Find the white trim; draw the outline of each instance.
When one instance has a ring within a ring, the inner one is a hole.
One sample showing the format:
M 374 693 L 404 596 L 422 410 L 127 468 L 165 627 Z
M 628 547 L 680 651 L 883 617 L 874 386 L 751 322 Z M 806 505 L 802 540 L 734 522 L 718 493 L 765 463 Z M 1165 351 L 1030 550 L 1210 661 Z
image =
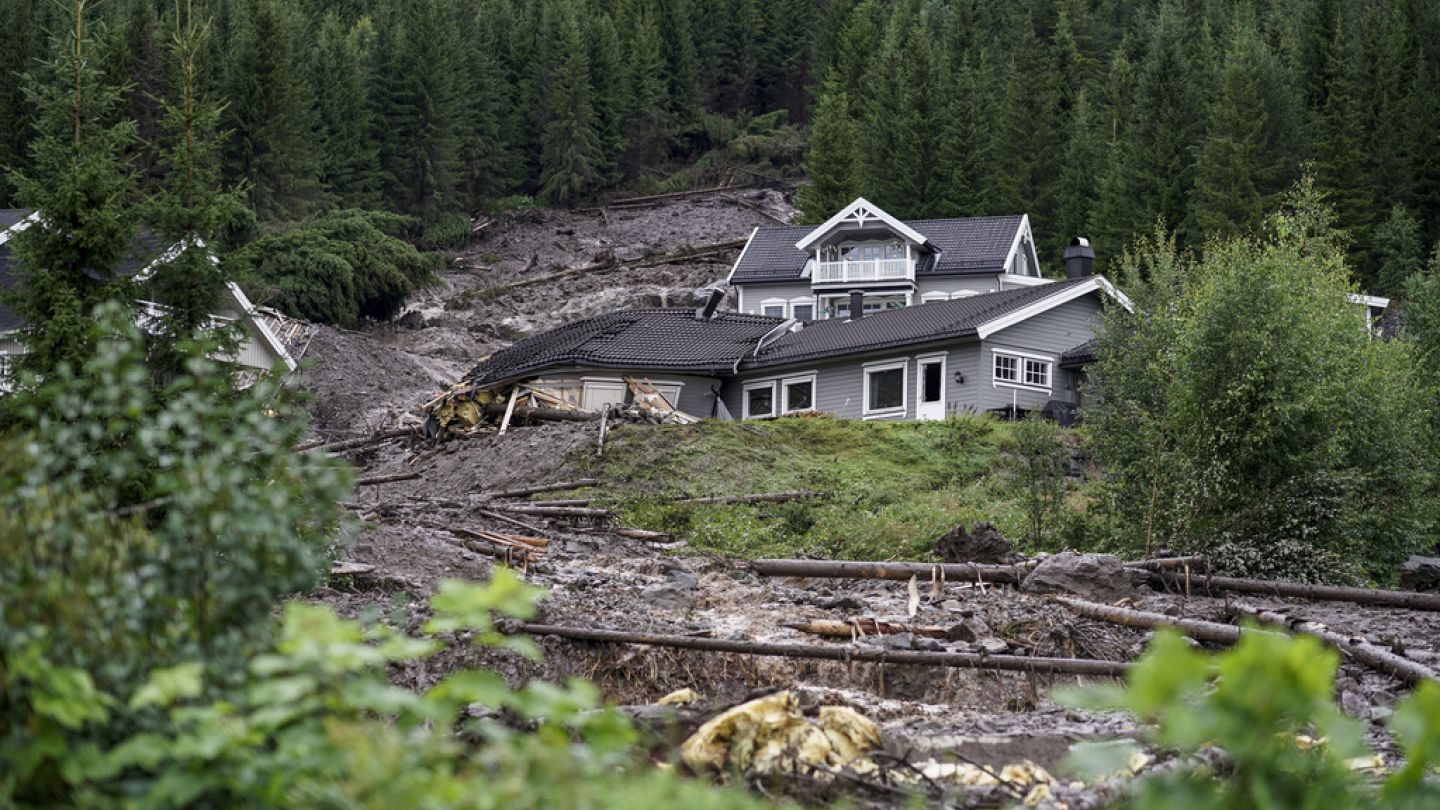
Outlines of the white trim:
M 784 415 L 811 412 L 817 410 L 818 372 L 809 372 L 809 373 L 782 378 L 778 380 L 779 404 L 779 414 Z M 804 408 L 791 408 L 789 402 L 789 386 L 798 383 L 809 383 L 811 392 L 811 404 Z
M 581 386 L 580 407 L 590 412 L 599 409 L 589 401 L 591 392 L 599 393 L 604 392 L 614 393 L 618 391 L 620 395 L 619 404 L 623 404 L 629 391 L 629 385 L 620 377 L 591 377 L 581 376 Z
M 1382 297 L 1359 293 L 1348 293 L 1347 298 L 1348 302 L 1354 304 L 1383 309 L 1389 306 L 1391 298 Z
M 258 315 L 255 308 L 243 291 L 235 282 L 225 281 L 224 285 L 233 302 L 244 315 L 250 326 L 254 327 L 262 343 L 268 346 L 285 364 L 288 372 L 294 372 L 298 367 L 298 363 L 290 354 L 284 345 L 269 327 Z
M 917 244 L 927 244 L 926 237 L 892 216 L 862 197 L 858 198 L 808 234 L 796 243 L 796 248 L 802 251 L 808 251 L 812 245 L 849 219 L 853 217 L 859 209 L 867 209 L 871 216 L 859 218 L 857 224 L 864 225 L 866 219 L 873 218 L 881 222 L 900 235 Z
M 39 211 L 35 211 L 15 223 L 5 230 L 0 230 L 0 245 L 5 244 L 10 237 L 22 231 L 27 229 L 38 221 Z
M 797 320 L 802 320 L 795 313 L 795 306 L 809 306 L 811 309 L 811 317 L 805 320 L 815 320 L 818 313 L 818 306 L 816 302 L 816 296 L 810 295 L 811 296 L 790 299 L 787 314 L 790 317 Z
M 1015 256 L 1024 236 L 1030 233 L 1028 214 L 1022 214 L 1021 222 L 1012 241 L 1011 249 L 1007 252 L 1006 260 L 1003 264 L 1006 275 L 1021 275 L 1013 273 Z M 1039 275 L 1038 257 L 1030 256 L 1029 258 L 1035 258 L 1035 275 Z M 1030 242 L 1033 247 L 1033 234 Z
M 920 299 L 922 304 L 948 301 L 951 297 L 950 293 L 942 291 L 932 291 L 921 294 Z
M 761 382 L 750 382 L 742 385 L 742 420 L 775 418 L 779 413 L 779 399 L 777 395 L 777 378 Z M 750 395 L 751 390 L 769 389 L 771 396 L 771 409 L 769 413 L 757 415 L 752 415 L 750 411 Z
M 752 231 L 736 261 L 726 279 L 726 283 L 733 286 L 733 276 L 747 253 L 750 246 L 753 242 L 754 237 L 758 232 L 758 225 Z
M 789 303 L 788 299 L 780 298 L 767 298 L 760 301 L 757 314 L 767 317 L 774 317 L 787 318 L 789 315 Z M 768 314 L 765 310 L 767 306 L 778 306 L 781 310 L 778 316 Z
M 878 361 L 862 364 L 863 389 L 862 394 L 862 414 L 867 417 L 903 416 L 908 413 L 908 398 L 909 382 L 908 371 L 910 363 L 908 359 Z M 871 378 L 873 374 L 899 368 L 902 372 L 902 383 L 901 387 L 902 401 L 899 406 L 875 409 L 870 408 L 871 396 Z
M 982 340 L 994 333 L 1024 321 L 1070 301 L 1078 299 L 1090 293 L 1100 291 L 1110 296 L 1128 310 L 1133 312 L 1133 303 L 1104 278 L 1099 276 L 1093 276 L 1085 281 L 1048 296 L 1028 306 L 981 324 L 976 328 L 977 336 Z
M 922 415 L 922 409 L 929 405 L 933 407 L 938 406 L 939 418 L 943 418 L 946 412 L 947 402 L 948 351 L 938 351 L 915 356 L 916 370 L 916 407 L 915 414 L 917 420 L 926 420 L 926 416 Z M 938 403 L 927 403 L 924 395 L 925 377 L 923 370 L 925 365 L 934 364 L 937 360 L 940 366 L 939 382 L 940 386 Z
M 1056 356 L 996 347 L 991 347 L 991 360 L 990 364 L 992 384 L 992 388 L 1004 387 L 1050 394 L 1054 392 L 1057 361 Z M 1013 382 L 996 377 L 996 360 L 1000 357 L 1010 357 L 1018 360 L 1016 369 L 1017 379 Z M 1027 362 L 1043 363 L 1046 367 L 1047 386 L 1041 386 L 1025 382 Z
M 1005 273 L 998 276 L 999 285 L 1002 290 L 1008 285 L 1015 287 L 1028 287 L 1041 286 L 1047 284 L 1055 283 L 1055 280 L 1041 277 L 1016 275 L 1016 274 Z

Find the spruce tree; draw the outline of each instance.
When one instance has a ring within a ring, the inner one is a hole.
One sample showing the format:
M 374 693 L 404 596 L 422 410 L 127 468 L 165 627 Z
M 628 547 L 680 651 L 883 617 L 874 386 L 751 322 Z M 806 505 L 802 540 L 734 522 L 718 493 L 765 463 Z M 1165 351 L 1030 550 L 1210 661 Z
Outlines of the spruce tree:
M 815 25 L 815 4 L 810 0 L 766 0 L 760 7 L 759 39 L 755 83 L 756 112 L 786 109 L 792 119 L 803 119 L 809 98 L 805 86 L 808 82 L 811 38 Z
M 619 159 L 625 145 L 623 110 L 624 101 L 623 84 L 623 55 L 618 34 L 610 15 L 602 13 L 596 16 L 585 31 L 591 87 L 592 108 L 595 114 L 595 128 L 598 141 L 597 168 L 604 184 L 611 184 L 619 180 Z
M 625 7 L 618 29 L 629 34 L 625 44 L 629 57 L 625 67 L 626 75 L 624 107 L 627 122 L 626 133 L 627 146 L 622 165 L 627 176 L 636 175 L 641 167 L 659 162 L 667 153 L 669 136 L 661 40 L 653 14 L 643 0 L 631 0 Z
M 125 102 L 125 87 L 99 71 L 94 60 L 98 21 L 92 2 L 73 0 L 65 8 L 64 25 L 51 39 L 52 58 L 22 80 L 27 100 L 34 107 L 36 131 L 27 168 L 10 174 L 19 204 L 37 210 L 38 219 L 7 241 L 20 270 L 19 285 L 6 302 L 25 323 L 20 336 L 28 351 L 19 361 L 21 367 L 42 375 L 51 374 L 64 363 L 76 369 L 91 353 L 91 314 L 96 305 L 113 297 L 132 302 L 128 279 L 114 279 L 113 272 L 128 255 L 135 229 L 134 202 L 136 179 L 126 156 L 134 141 L 134 122 L 117 118 Z
M 514 117 L 512 89 L 505 80 L 496 27 L 483 7 L 463 17 L 463 37 L 465 53 L 462 100 L 463 113 L 460 129 L 461 186 L 464 203 L 470 210 L 478 210 L 516 189 L 524 179 L 516 167 L 523 164 L 514 154 L 514 134 L 506 124 Z
M 375 32 L 369 18 L 363 18 L 350 27 L 333 11 L 322 18 L 315 43 L 311 84 L 315 89 L 321 159 L 320 179 L 325 189 L 345 207 L 373 207 L 378 204 L 380 183 L 379 148 L 376 142 L 370 91 L 376 83 L 371 58 Z
M 416 0 L 401 18 L 392 18 L 387 24 L 395 26 L 398 39 L 393 59 L 382 78 L 384 95 L 378 122 L 385 130 L 380 157 L 384 180 L 382 189 L 385 202 L 392 210 L 433 222 L 443 214 L 459 210 L 456 194 L 460 176 L 460 147 L 459 128 L 461 107 L 453 23 L 437 0 Z
M 1057 191 L 1056 223 L 1058 230 L 1057 238 L 1067 241 L 1077 236 L 1089 236 L 1090 217 L 1100 198 L 1100 185 L 1106 154 L 1105 129 L 1099 115 L 1086 92 L 1082 90 L 1071 110 L 1066 128 L 1069 134 L 1061 160 Z
M 600 183 L 600 148 L 591 101 L 587 58 L 583 39 L 573 12 L 566 9 L 561 23 L 560 62 L 556 67 L 548 108 L 549 118 L 543 136 L 541 162 L 541 195 L 548 202 L 559 205 L 570 205 L 591 195 Z
M 41 13 L 50 6 L 26 2 L 0 3 L 0 30 L 6 32 L 0 44 L 0 91 L 0 110 L 6 111 L 0 117 L 0 208 L 17 205 L 9 173 L 26 166 L 34 119 L 34 112 L 26 97 L 25 84 L 18 79 L 23 73 L 32 70 L 33 62 L 44 48 Z
M 843 87 L 836 71 L 832 71 L 817 101 L 810 127 L 808 149 L 805 162 L 805 171 L 810 183 L 801 187 L 795 198 L 804 222 L 818 223 L 826 220 L 858 196 L 856 130 L 852 117 L 850 99 Z
M 1350 259 L 1352 268 L 1363 271 L 1370 267 L 1370 233 L 1374 198 L 1369 182 L 1364 133 L 1363 65 L 1356 40 L 1346 37 L 1338 22 L 1332 40 L 1327 73 L 1325 102 L 1320 111 L 1315 166 L 1315 185 L 1324 195 L 1351 239 Z
M 1425 257 L 1419 221 L 1404 205 L 1396 204 L 1392 208 L 1388 218 L 1376 230 L 1374 239 L 1376 258 L 1378 265 L 1377 280 L 1372 290 L 1381 295 L 1392 296 L 1401 294 L 1409 277 L 1422 269 Z
M 1060 128 L 1061 84 L 1047 47 L 1036 34 L 1032 20 L 1026 19 L 1023 33 L 1013 50 L 1007 70 L 1000 113 L 991 131 L 996 213 L 1030 213 L 1033 222 L 1051 225 L 1054 218 L 1055 168 L 1063 135 Z M 1057 252 L 1065 237 L 1048 227 L 1043 239 L 1056 243 Z
M 917 3 L 907 3 L 894 11 L 885 39 L 865 78 L 865 86 L 859 107 L 860 188 L 867 198 L 896 217 L 920 217 L 932 215 L 942 205 L 941 179 L 935 168 L 939 156 L 940 134 L 935 124 L 938 119 L 940 73 L 935 44 Z

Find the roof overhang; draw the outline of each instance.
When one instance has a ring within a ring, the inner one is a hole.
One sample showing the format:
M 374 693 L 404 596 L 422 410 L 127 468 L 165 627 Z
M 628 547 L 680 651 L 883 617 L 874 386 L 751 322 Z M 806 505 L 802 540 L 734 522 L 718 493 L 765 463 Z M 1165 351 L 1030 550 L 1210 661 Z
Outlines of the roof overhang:
M 872 227 L 879 224 L 916 245 L 924 245 L 928 243 L 927 237 L 887 213 L 861 196 L 796 243 L 796 248 L 802 251 L 807 251 L 825 238 L 842 229 Z
M 1080 298 L 1092 293 L 1099 292 L 1117 302 L 1129 312 L 1134 312 L 1132 301 L 1105 278 L 1098 276 L 1093 276 L 1080 283 L 1067 287 L 1032 304 L 978 325 L 975 331 L 982 340 L 1001 330 L 1022 322 L 1063 304 Z
M 28 228 L 39 221 L 39 213 L 37 210 L 6 229 L 0 231 L 0 245 L 6 243 L 11 237 Z
M 1385 297 L 1356 293 L 1347 294 L 1347 299 L 1350 303 L 1365 306 L 1382 309 L 1388 307 L 1390 303 L 1390 299 Z

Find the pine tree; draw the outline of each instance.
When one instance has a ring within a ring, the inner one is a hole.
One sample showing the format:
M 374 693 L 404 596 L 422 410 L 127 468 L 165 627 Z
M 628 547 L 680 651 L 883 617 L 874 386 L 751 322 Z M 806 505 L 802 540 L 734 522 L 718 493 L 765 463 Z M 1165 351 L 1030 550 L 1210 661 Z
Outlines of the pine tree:
M 566 9 L 561 25 L 561 60 L 556 67 L 549 103 L 549 120 L 544 131 L 541 161 L 541 195 L 552 204 L 569 205 L 589 196 L 600 184 L 601 176 L 597 167 L 600 161 L 600 146 L 591 105 L 587 55 L 579 26 L 572 12 Z
M 1089 236 L 1088 229 L 1091 215 L 1100 198 L 1100 185 L 1106 153 L 1105 129 L 1086 92 L 1082 90 L 1071 110 L 1067 127 L 1069 138 L 1064 149 L 1057 189 L 1057 204 L 1056 221 L 1059 239 L 1067 240 L 1077 236 Z
M 1066 237 L 1053 231 L 1055 170 L 1062 136 L 1060 126 L 1061 84 L 1047 48 L 1037 35 L 1032 20 L 1027 19 L 1022 36 L 1012 52 L 1006 75 L 1001 109 L 992 131 L 991 153 L 994 161 L 994 193 L 998 205 L 995 213 L 1030 213 L 1033 222 L 1047 226 L 1046 240 L 1062 245 Z
M 319 179 L 320 164 L 314 148 L 314 115 L 308 100 L 310 94 L 302 81 L 295 56 L 295 27 L 289 11 L 276 0 L 246 0 L 242 5 L 226 45 L 231 53 L 223 90 L 227 103 L 221 128 L 233 132 L 225 147 L 226 180 L 231 184 L 247 184 L 249 204 L 262 220 L 301 218 L 322 201 Z
M 146 220 L 167 243 L 182 246 L 178 254 L 167 254 L 148 283 L 155 299 L 168 305 L 152 355 L 158 374 L 165 375 L 181 371 L 188 352 L 181 343 L 199 338 L 210 322 L 224 282 L 216 255 L 219 235 L 226 224 L 239 216 L 243 206 L 238 194 L 223 189 L 220 183 L 221 136 L 218 130 L 222 106 L 204 91 L 201 58 L 212 31 L 207 24 L 196 19 L 189 1 L 178 12 L 166 50 L 171 91 L 159 102 L 163 148 L 155 161 L 161 176 L 160 190 L 145 205 Z M 234 336 L 219 336 L 223 342 Z
M 630 32 L 625 47 L 629 55 L 626 71 L 625 117 L 628 122 L 626 129 L 626 151 L 621 164 L 628 177 L 637 174 L 641 166 L 652 165 L 664 157 L 668 150 L 669 129 L 665 108 L 666 100 L 661 40 L 653 15 L 643 0 L 630 0 L 617 27 L 623 32 Z
M 693 4 L 697 17 L 695 31 L 701 68 L 702 96 L 707 108 L 724 115 L 735 115 L 748 105 L 753 95 L 756 67 L 759 10 L 755 0 L 712 0 Z
M 796 202 L 802 213 L 802 221 L 810 223 L 823 222 L 858 197 L 856 135 L 856 128 L 851 116 L 851 104 L 836 72 L 832 70 L 818 99 L 811 123 L 805 169 L 810 182 L 797 193 Z
M 0 110 L 6 111 L 0 117 L 0 207 L 15 206 L 14 190 L 7 172 L 21 170 L 27 163 L 28 145 L 31 139 L 35 113 L 26 98 L 25 87 L 18 77 L 32 68 L 33 62 L 43 49 L 41 12 L 50 6 L 25 2 L 0 3 L 0 31 L 6 32 L 0 43 L 0 77 L 6 77 L 0 84 Z
M 524 163 L 515 156 L 514 134 L 506 125 L 514 116 L 511 88 L 505 81 L 498 32 L 483 7 L 466 16 L 463 38 L 468 56 L 463 62 L 466 69 L 463 91 L 460 152 L 463 200 L 468 209 L 477 210 L 516 189 L 525 178 L 515 168 Z
M 1364 150 L 1364 105 L 1362 77 L 1363 68 L 1356 41 L 1345 36 L 1338 22 L 1332 38 L 1327 75 L 1325 100 L 1319 116 L 1319 135 L 1316 146 L 1316 186 L 1324 195 L 1351 239 L 1350 258 L 1352 269 L 1366 270 L 1370 267 L 1370 230 L 1372 225 L 1373 195 L 1368 181 L 1367 160 Z
M 319 138 L 322 145 L 320 181 L 342 206 L 360 208 L 378 206 L 380 182 L 379 148 L 374 139 L 375 131 L 369 90 L 376 84 L 371 58 L 375 31 L 368 17 L 349 27 L 332 11 L 321 20 L 314 51 L 311 86 L 315 88 Z
M 994 149 L 995 139 L 990 136 L 989 124 L 997 118 L 1004 86 L 999 68 L 995 65 L 988 50 L 980 49 L 973 54 L 951 49 L 951 55 L 964 55 L 953 63 L 949 71 L 948 85 L 950 89 L 940 123 L 940 156 L 937 171 L 940 177 L 940 201 L 934 213 L 945 216 L 981 216 L 1001 210 L 997 198 L 997 184 L 993 182 L 995 168 Z
M 858 109 L 861 188 L 867 198 L 895 216 L 921 217 L 933 214 L 942 204 L 941 179 L 935 168 L 939 156 L 940 134 L 935 126 L 939 111 L 939 66 L 934 42 L 921 10 L 914 3 L 896 9 L 882 45 L 866 76 L 864 95 Z
M 810 0 L 766 0 L 760 7 L 759 40 L 755 84 L 756 112 L 766 112 L 777 109 L 787 109 L 792 120 L 803 120 L 809 98 L 805 86 L 808 82 L 811 37 L 815 24 L 815 4 Z
M 65 27 L 51 39 L 53 58 L 22 80 L 27 99 L 34 108 L 37 134 L 30 146 L 29 167 L 10 174 L 18 202 L 41 213 L 36 221 L 7 242 L 20 269 L 19 287 L 6 301 L 25 323 L 21 337 L 29 352 L 20 358 L 21 367 L 45 376 L 65 364 L 75 367 L 91 354 L 91 313 L 96 305 L 114 296 L 130 301 L 111 274 L 128 253 L 135 228 L 134 212 L 135 176 L 125 156 L 134 142 L 135 122 L 117 118 L 125 103 L 125 88 L 99 71 L 94 60 L 98 17 L 87 0 L 73 0 L 65 9 Z
M 1423 268 L 1425 256 L 1419 221 L 1404 205 L 1396 204 L 1392 208 L 1388 219 L 1376 229 L 1374 243 L 1378 265 L 1377 280 L 1374 291 L 1381 295 L 1392 296 L 1401 294 L 1408 279 Z
M 700 97 L 697 54 L 694 35 L 691 28 L 692 6 L 688 0 L 669 0 L 658 4 L 655 15 L 659 37 L 664 46 L 662 50 L 666 88 L 666 107 L 671 127 L 677 129 L 687 126 L 698 118 L 700 109 Z
M 586 30 L 586 39 L 591 88 L 590 94 L 595 115 L 595 126 L 598 145 L 597 169 L 604 184 L 611 184 L 619 180 L 619 158 L 624 148 L 623 87 L 623 57 L 619 37 L 612 20 L 608 14 L 601 13 L 595 16 Z

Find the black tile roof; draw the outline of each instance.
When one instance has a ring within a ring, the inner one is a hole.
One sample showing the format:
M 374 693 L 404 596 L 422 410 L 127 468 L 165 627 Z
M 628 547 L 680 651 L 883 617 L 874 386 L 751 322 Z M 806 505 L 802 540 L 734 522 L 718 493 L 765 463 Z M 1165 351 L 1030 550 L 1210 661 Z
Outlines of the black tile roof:
M 151 233 L 140 233 L 133 238 L 126 257 L 114 271 L 113 278 L 129 278 L 138 274 L 163 253 L 167 247 L 167 240 Z M 20 284 L 21 271 L 11 252 L 11 242 L 0 243 L 0 288 L 11 292 Z M 0 332 L 10 331 L 22 325 L 22 319 L 0 301 Z M 4 230 L 11 218 L 16 222 L 28 215 L 29 211 L 22 209 L 0 209 L 0 230 Z
M 485 385 L 499 384 L 563 366 L 670 371 L 728 375 L 738 370 L 778 366 L 973 335 L 980 325 L 1087 281 L 1079 279 L 891 310 L 868 315 L 855 322 L 836 319 L 813 322 L 796 332 L 786 332 L 756 353 L 757 342 L 781 323 L 783 319 L 727 312 L 709 321 L 696 321 L 693 309 L 649 309 L 610 313 L 568 324 L 528 338 L 485 359 L 465 376 L 465 381 Z
M 1094 362 L 1098 359 L 1098 339 L 1091 339 L 1064 352 L 1060 359 L 1061 368 L 1078 368 Z
M 852 321 L 838 318 L 813 322 L 798 332 L 788 333 L 742 364 L 743 369 L 787 364 L 944 340 L 974 334 L 980 325 L 1040 301 L 1090 279 L 1077 279 L 972 296 L 945 302 L 937 302 L 883 311 Z
M 708 321 L 696 320 L 694 308 L 681 309 L 671 308 L 612 312 L 570 323 L 527 338 L 491 356 L 468 373 L 463 380 L 483 385 L 502 383 L 548 369 L 567 365 L 705 373 L 731 372 L 737 360 L 750 351 L 764 335 L 782 323 L 784 319 L 737 313 L 723 313 Z
M 905 220 L 905 224 L 925 236 L 936 252 L 923 254 L 917 262 L 916 275 L 941 275 L 1001 272 L 1023 220 L 1023 215 L 923 220 Z M 809 255 L 795 248 L 796 244 L 817 226 L 784 226 L 757 229 L 731 277 L 733 284 L 763 281 L 791 281 L 800 279 Z

